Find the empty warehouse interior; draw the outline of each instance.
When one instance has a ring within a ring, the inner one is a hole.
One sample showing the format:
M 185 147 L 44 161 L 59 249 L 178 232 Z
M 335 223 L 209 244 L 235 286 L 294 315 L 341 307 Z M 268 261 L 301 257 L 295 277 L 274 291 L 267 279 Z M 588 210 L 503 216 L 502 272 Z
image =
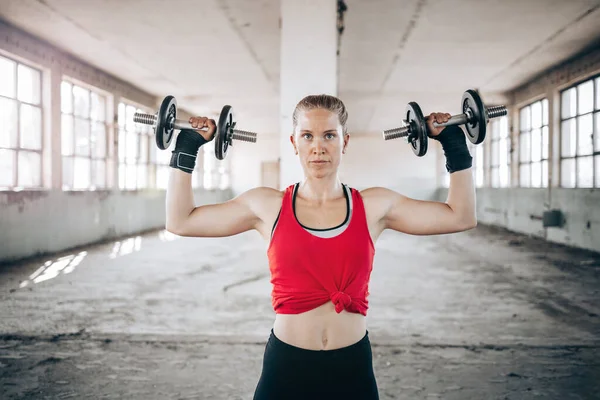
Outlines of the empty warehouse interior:
M 0 0 L 0 398 L 5 399 L 492 399 L 600 399 L 600 0 L 257 0 L 129 0 Z M 345 114 L 323 107 L 295 109 L 310 94 L 343 101 Z M 431 114 L 451 116 L 448 127 L 430 123 Z M 364 381 L 376 388 L 367 396 L 355 389 Z M 207 117 L 206 127 L 191 125 L 196 117 Z M 353 355 L 367 339 L 366 355 Z

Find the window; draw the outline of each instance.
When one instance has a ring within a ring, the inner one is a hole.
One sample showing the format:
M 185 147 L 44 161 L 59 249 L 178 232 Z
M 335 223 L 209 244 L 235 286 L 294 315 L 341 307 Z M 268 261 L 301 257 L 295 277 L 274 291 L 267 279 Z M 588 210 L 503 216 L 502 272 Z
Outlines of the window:
M 230 168 L 229 161 L 230 157 L 227 157 L 223 160 L 218 160 L 215 155 L 214 150 L 214 146 L 212 142 L 203 146 L 204 150 L 204 161 L 203 184 L 206 189 L 211 189 L 218 188 L 223 190 L 228 188 L 230 185 Z
M 548 121 L 548 100 L 544 99 L 533 103 L 521 109 L 520 114 L 519 153 L 519 185 L 522 187 L 548 187 L 548 154 L 549 144 Z
M 106 188 L 107 176 L 107 137 L 106 110 L 107 98 L 99 92 L 85 88 L 64 79 L 61 84 L 61 110 L 62 116 L 61 127 L 61 140 L 63 190 Z
M 508 187 L 510 184 L 510 152 L 511 146 L 508 125 L 508 117 L 505 116 L 491 120 L 488 127 L 491 145 L 491 187 Z
M 595 77 L 561 92 L 561 186 L 569 188 L 579 187 L 584 188 L 600 187 L 600 77 Z
M 8 58 L 0 57 L 0 124 L 2 131 L 0 138 L 0 187 L 9 189 L 28 188 L 42 188 L 42 148 L 43 144 L 42 125 L 41 90 L 41 71 L 30 67 Z
M 119 161 L 119 188 L 126 190 L 136 190 L 150 187 L 150 175 L 152 171 L 151 155 L 154 160 L 154 154 L 151 154 L 151 148 L 158 150 L 155 145 L 154 130 L 150 125 L 134 123 L 134 113 L 139 112 L 146 113 L 146 111 L 125 102 L 120 102 L 118 108 L 118 115 L 119 137 L 118 145 Z

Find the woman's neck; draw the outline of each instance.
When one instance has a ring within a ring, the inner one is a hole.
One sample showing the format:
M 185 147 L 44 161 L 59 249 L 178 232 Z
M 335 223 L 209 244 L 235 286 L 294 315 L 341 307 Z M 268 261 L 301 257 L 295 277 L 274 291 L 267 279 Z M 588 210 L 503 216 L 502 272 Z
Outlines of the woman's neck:
M 337 175 L 332 177 L 326 177 L 318 179 L 305 177 L 302 183 L 301 181 L 298 190 L 298 194 L 303 198 L 312 202 L 321 203 L 342 197 L 344 197 L 343 188 L 342 184 Z

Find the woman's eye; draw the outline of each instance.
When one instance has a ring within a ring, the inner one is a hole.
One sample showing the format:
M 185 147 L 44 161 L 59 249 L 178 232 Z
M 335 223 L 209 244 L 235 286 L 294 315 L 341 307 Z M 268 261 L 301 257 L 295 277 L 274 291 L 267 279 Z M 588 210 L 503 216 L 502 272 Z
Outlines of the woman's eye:
M 308 140 L 312 137 L 311 136 L 310 134 L 304 134 L 303 137 Z
M 333 134 L 328 134 L 325 136 L 329 139 L 332 139 L 336 136 Z

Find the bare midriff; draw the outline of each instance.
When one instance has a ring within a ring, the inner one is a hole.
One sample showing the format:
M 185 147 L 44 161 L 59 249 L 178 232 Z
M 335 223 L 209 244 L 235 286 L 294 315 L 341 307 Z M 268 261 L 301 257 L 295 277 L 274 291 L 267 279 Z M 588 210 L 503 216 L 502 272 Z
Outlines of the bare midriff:
M 333 350 L 349 346 L 358 342 L 366 335 L 366 317 L 358 313 L 351 313 L 343 310 L 338 314 L 333 303 L 330 301 L 314 309 L 300 314 L 276 314 L 273 330 L 275 336 L 282 341 L 293 346 L 310 350 Z

